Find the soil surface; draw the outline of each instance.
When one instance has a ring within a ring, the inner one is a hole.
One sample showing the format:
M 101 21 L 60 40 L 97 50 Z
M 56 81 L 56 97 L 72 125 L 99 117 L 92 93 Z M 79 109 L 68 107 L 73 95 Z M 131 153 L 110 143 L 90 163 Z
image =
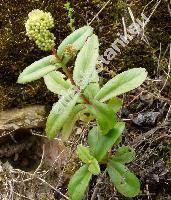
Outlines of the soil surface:
M 58 96 L 48 91 L 42 79 L 25 85 L 21 85 L 16 83 L 18 77 L 24 68 L 33 62 L 52 53 L 39 50 L 34 43 L 30 41 L 26 35 L 24 24 L 30 11 L 34 9 L 40 9 L 51 12 L 55 22 L 55 27 L 52 31 L 56 37 L 56 48 L 71 31 L 68 25 L 69 21 L 66 9 L 64 8 L 65 0 L 0 0 L 0 45 L 1 51 L 0 72 L 0 200 L 22 200 L 26 199 L 43 200 L 65 199 L 67 185 L 71 176 L 81 164 L 74 152 L 80 142 L 85 143 L 88 130 L 92 127 L 94 122 L 88 124 L 78 123 L 69 141 L 64 144 L 60 139 L 49 141 L 44 136 L 45 120 L 53 103 L 58 100 Z M 161 0 L 155 10 L 156 1 L 144 0 L 111 0 L 98 15 L 91 24 L 100 40 L 100 55 L 118 38 L 117 33 L 123 34 L 124 30 L 122 21 L 123 17 L 127 28 L 132 22 L 128 9 L 130 6 L 135 18 L 141 19 L 142 12 L 151 18 L 144 30 L 144 37 L 138 36 L 131 41 L 125 48 L 121 48 L 121 53 L 108 65 L 104 65 L 100 73 L 101 83 L 105 83 L 117 74 L 125 70 L 136 67 L 145 67 L 148 72 L 148 79 L 137 89 L 128 93 L 123 96 L 124 104 L 118 116 L 126 122 L 126 126 L 121 144 L 129 145 L 135 149 L 137 154 L 135 161 L 127 166 L 139 177 L 141 184 L 141 194 L 134 198 L 126 198 L 136 200 L 171 200 L 171 194 L 171 119 L 171 84 L 169 58 L 170 38 L 171 29 L 170 25 L 171 7 L 169 0 Z M 97 177 L 93 177 L 85 199 L 90 200 L 122 200 L 126 199 L 116 191 L 105 172 Z M 74 27 L 78 28 L 90 22 L 107 2 L 102 0 L 89 0 L 85 1 L 71 0 L 71 6 L 74 10 Z M 40 112 L 33 109 L 41 108 Z M 115 151 L 116 146 L 111 150 Z M 30 113 L 28 118 L 26 113 Z

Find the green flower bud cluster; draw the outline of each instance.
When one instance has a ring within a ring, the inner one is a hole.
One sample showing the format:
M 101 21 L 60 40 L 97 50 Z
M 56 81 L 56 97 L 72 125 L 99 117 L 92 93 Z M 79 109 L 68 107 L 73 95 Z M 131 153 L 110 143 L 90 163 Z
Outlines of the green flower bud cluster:
M 71 44 L 69 44 L 65 46 L 64 50 L 64 54 L 69 57 L 75 57 L 77 52 L 77 51 L 73 45 Z
M 54 27 L 54 21 L 52 17 L 51 13 L 42 11 L 42 10 L 35 9 L 28 14 L 28 18 L 29 17 L 25 25 L 26 29 L 26 34 L 30 39 L 35 41 L 38 47 L 42 50 L 43 50 L 47 51 L 52 49 L 55 45 L 55 36 L 47 29 Z

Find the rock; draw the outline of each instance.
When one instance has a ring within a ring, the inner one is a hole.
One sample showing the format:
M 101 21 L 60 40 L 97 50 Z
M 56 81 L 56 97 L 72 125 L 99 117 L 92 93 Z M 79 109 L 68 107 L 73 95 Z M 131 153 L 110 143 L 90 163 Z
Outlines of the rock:
M 0 136 L 2 136 L 8 134 L 8 132 L 22 128 L 28 129 L 32 128 L 36 128 L 43 127 L 45 123 L 45 107 L 40 105 L 36 105 L 34 106 L 30 106 L 25 108 L 19 109 L 18 108 L 12 109 L 5 111 L 0 112 Z
M 138 114 L 138 116 L 132 120 L 134 124 L 138 125 L 139 126 L 154 126 L 158 117 L 160 114 L 160 112 L 144 112 L 146 113 L 142 113 Z
M 35 169 L 39 163 L 42 155 L 43 146 L 44 144 L 44 156 L 43 161 L 44 167 L 48 169 L 53 166 L 55 168 L 59 168 L 64 166 L 66 162 L 69 155 L 67 147 L 63 143 L 60 139 L 55 140 L 51 141 L 46 138 L 41 136 L 43 133 L 44 128 L 46 119 L 45 114 L 45 106 L 35 105 L 37 106 L 30 106 L 25 108 L 19 109 L 15 108 L 8 111 L 4 111 L 0 112 L 0 159 L 9 159 L 12 165 L 16 168 L 21 169 L 25 171 L 30 171 Z M 32 134 L 36 133 L 37 135 Z

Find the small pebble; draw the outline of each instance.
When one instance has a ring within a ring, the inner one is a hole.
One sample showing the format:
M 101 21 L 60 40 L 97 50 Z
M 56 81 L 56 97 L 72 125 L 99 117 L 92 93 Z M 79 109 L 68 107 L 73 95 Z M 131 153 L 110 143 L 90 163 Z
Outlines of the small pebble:
M 138 116 L 133 119 L 133 123 L 139 126 L 154 126 L 156 122 L 158 117 L 160 114 L 160 112 L 147 112 L 143 113 L 138 114 Z

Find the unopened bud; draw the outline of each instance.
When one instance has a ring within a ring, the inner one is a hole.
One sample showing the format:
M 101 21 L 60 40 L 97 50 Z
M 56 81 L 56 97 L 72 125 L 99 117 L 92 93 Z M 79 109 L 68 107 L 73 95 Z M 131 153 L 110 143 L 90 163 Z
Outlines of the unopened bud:
M 55 45 L 54 40 L 55 42 L 55 38 L 54 35 L 47 29 L 54 27 L 54 21 L 52 17 L 51 13 L 42 11 L 43 10 L 35 9 L 28 14 L 29 17 L 25 25 L 26 29 L 26 35 L 32 40 L 34 40 L 40 49 L 43 50 L 47 51 L 52 49 Z
M 75 57 L 77 52 L 77 51 L 72 44 L 69 44 L 65 46 L 64 50 L 64 54 L 69 57 Z

